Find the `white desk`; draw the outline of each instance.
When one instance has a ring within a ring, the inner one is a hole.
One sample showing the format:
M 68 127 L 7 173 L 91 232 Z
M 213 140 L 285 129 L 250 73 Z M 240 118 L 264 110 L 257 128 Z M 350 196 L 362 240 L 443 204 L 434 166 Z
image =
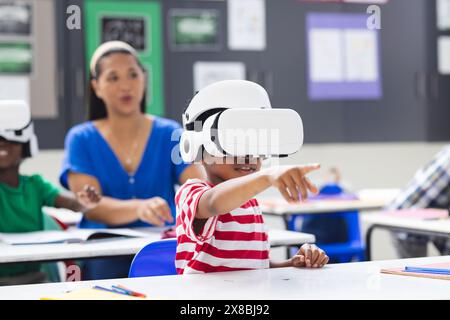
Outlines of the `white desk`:
M 296 204 L 289 204 L 283 199 L 272 199 L 268 200 L 262 198 L 257 200 L 259 201 L 263 214 L 280 217 L 283 219 L 286 229 L 289 229 L 289 223 L 291 216 L 303 214 L 316 214 L 329 213 L 354 211 L 379 210 L 384 207 L 387 203 L 385 199 L 350 200 L 314 200 L 307 202 Z
M 142 238 L 120 239 L 110 239 L 98 241 L 87 242 L 79 244 L 51 244 L 29 245 L 17 245 L 13 246 L 0 244 L 0 264 L 11 263 L 38 262 L 96 258 L 101 257 L 128 256 L 136 254 L 139 250 L 150 242 L 160 240 L 162 228 L 154 228 L 148 232 L 148 237 Z M 314 235 L 283 230 L 269 230 L 269 240 L 272 247 L 283 246 L 292 246 L 315 242 Z M 144 230 L 140 227 L 139 231 Z
M 430 279 L 383 274 L 379 272 L 381 268 L 403 267 L 407 265 L 418 265 L 450 261 L 450 256 L 367 262 L 328 265 L 321 269 L 307 269 L 285 268 L 215 273 L 199 275 L 169 276 L 78 282 L 73 282 L 19 286 L 12 286 L 0 288 L 0 299 L 38 299 L 44 296 L 51 296 L 58 295 L 71 290 L 82 288 L 89 288 L 95 285 L 107 286 L 120 284 L 127 286 L 136 291 L 145 293 L 150 298 L 197 300 L 247 300 L 251 299 L 264 300 L 277 300 L 337 299 L 450 299 L 449 281 L 445 280 Z
M 371 244 L 372 234 L 375 229 L 383 229 L 393 231 L 405 232 L 429 236 L 439 236 L 450 237 L 450 219 L 427 220 L 412 218 L 389 216 L 382 213 L 374 213 L 376 214 L 366 215 L 362 217 L 362 221 L 369 226 L 366 235 L 366 256 L 369 261 L 371 258 Z
M 272 204 L 268 205 L 262 199 L 260 202 L 262 211 L 266 214 L 278 215 L 301 214 L 308 214 L 351 211 L 360 210 L 374 210 L 382 208 L 387 203 L 383 200 L 379 200 L 375 199 L 371 200 L 314 200 L 303 203 L 295 204 L 290 204 L 280 198 Z

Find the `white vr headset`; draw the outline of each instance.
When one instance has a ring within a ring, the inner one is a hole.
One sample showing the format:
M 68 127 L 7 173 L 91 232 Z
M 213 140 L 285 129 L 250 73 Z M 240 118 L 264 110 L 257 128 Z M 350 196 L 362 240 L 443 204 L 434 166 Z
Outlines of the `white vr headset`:
M 180 145 L 180 152 L 184 161 L 189 162 L 201 160 L 201 148 L 204 147 L 205 151 L 216 157 L 284 157 L 295 153 L 301 148 L 303 141 L 303 126 L 302 121 L 298 113 L 291 109 L 272 109 L 268 95 L 264 88 L 253 82 L 242 80 L 228 80 L 215 83 L 204 88 L 196 94 L 183 114 L 183 126 L 185 130 L 181 136 Z
M 4 100 L 0 102 L 0 137 L 12 142 L 16 142 L 24 144 L 23 154 L 23 158 L 36 156 L 38 152 L 38 144 L 36 134 L 35 136 L 33 125 L 31 121 L 31 115 L 29 107 L 24 101 L 16 100 Z

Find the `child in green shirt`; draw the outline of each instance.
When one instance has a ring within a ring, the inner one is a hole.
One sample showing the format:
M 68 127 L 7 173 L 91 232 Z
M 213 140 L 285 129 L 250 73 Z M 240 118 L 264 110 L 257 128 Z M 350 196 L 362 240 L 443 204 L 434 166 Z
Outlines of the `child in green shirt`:
M 95 207 L 101 199 L 94 187 L 88 186 L 75 197 L 69 194 L 63 194 L 54 186 L 39 175 L 24 176 L 20 174 L 20 165 L 25 158 L 35 155 L 37 151 L 37 140 L 34 134 L 29 112 L 28 106 L 20 102 L 2 101 L 0 105 L 0 232 L 6 233 L 27 232 L 43 230 L 44 226 L 44 216 L 42 210 L 44 206 L 69 209 L 78 212 L 85 212 Z M 0 284 L 20 284 L 46 281 L 39 272 L 40 264 L 17 264 L 0 266 Z M 25 121 L 5 121 L 4 117 L 11 117 L 11 110 L 16 113 L 15 119 L 21 119 Z

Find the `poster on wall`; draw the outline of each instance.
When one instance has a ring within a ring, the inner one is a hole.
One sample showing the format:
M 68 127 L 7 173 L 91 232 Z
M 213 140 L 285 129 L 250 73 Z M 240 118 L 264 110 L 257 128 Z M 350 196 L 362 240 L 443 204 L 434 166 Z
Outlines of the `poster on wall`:
M 149 36 L 148 25 L 151 25 L 146 21 L 146 17 L 130 17 L 108 16 L 101 17 L 101 24 L 102 28 L 101 35 L 102 42 L 118 40 L 128 43 L 139 52 L 144 52 L 149 51 L 147 39 Z
M 342 2 L 347 3 L 352 3 L 369 4 L 367 5 L 374 4 L 384 4 L 388 2 L 388 0 L 342 0 Z
M 30 81 L 28 76 L 6 76 L 0 75 L 0 100 L 22 100 L 30 104 Z
M 437 0 L 436 2 L 436 6 L 437 28 L 440 30 L 450 30 L 450 0 Z
M 240 62 L 203 62 L 199 61 L 194 63 L 193 70 L 194 80 L 193 78 L 194 88 L 194 93 L 211 84 L 215 82 L 226 80 L 246 80 L 246 68 L 244 63 Z
M 5 36 L 30 36 L 32 32 L 32 11 L 31 4 L 17 4 L 13 3 L 3 4 L 0 3 L 0 37 Z
M 230 50 L 250 50 L 261 51 L 266 49 L 266 7 L 265 0 L 248 0 L 244 1 L 240 0 L 228 0 L 228 46 Z
M 300 2 L 317 2 L 324 3 L 322 2 L 339 3 L 347 3 L 366 4 L 384 4 L 388 2 L 390 0 L 297 0 Z
M 450 75 L 450 36 L 440 36 L 438 39 L 438 51 L 437 49 L 438 57 L 438 70 L 440 74 L 445 75 Z
M 220 24 L 219 17 L 220 19 L 219 11 L 214 9 L 171 9 L 169 12 L 169 26 L 170 38 L 169 45 L 172 50 L 177 51 L 217 51 L 221 49 L 220 32 L 219 26 Z
M 30 74 L 32 71 L 32 65 L 33 57 L 32 48 L 30 44 L 26 42 L 0 42 L 0 74 Z
M 311 100 L 332 100 L 361 99 L 365 100 L 380 99 L 382 95 L 379 49 L 379 31 L 366 29 L 366 15 L 357 14 L 317 13 L 310 13 L 307 17 L 308 78 L 308 95 Z

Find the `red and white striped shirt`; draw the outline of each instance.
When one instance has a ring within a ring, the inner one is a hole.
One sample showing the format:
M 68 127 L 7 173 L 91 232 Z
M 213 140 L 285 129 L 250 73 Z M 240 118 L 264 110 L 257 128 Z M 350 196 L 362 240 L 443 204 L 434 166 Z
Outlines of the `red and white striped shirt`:
M 194 233 L 193 225 L 199 200 L 203 193 L 213 187 L 198 179 L 190 179 L 180 187 L 176 194 L 175 201 L 177 209 L 176 228 L 177 240 L 176 267 L 178 274 L 184 274 L 227 271 L 269 268 L 269 244 L 267 231 L 260 208 L 256 199 L 251 199 L 240 207 L 235 209 L 228 213 L 208 218 L 199 234 Z

